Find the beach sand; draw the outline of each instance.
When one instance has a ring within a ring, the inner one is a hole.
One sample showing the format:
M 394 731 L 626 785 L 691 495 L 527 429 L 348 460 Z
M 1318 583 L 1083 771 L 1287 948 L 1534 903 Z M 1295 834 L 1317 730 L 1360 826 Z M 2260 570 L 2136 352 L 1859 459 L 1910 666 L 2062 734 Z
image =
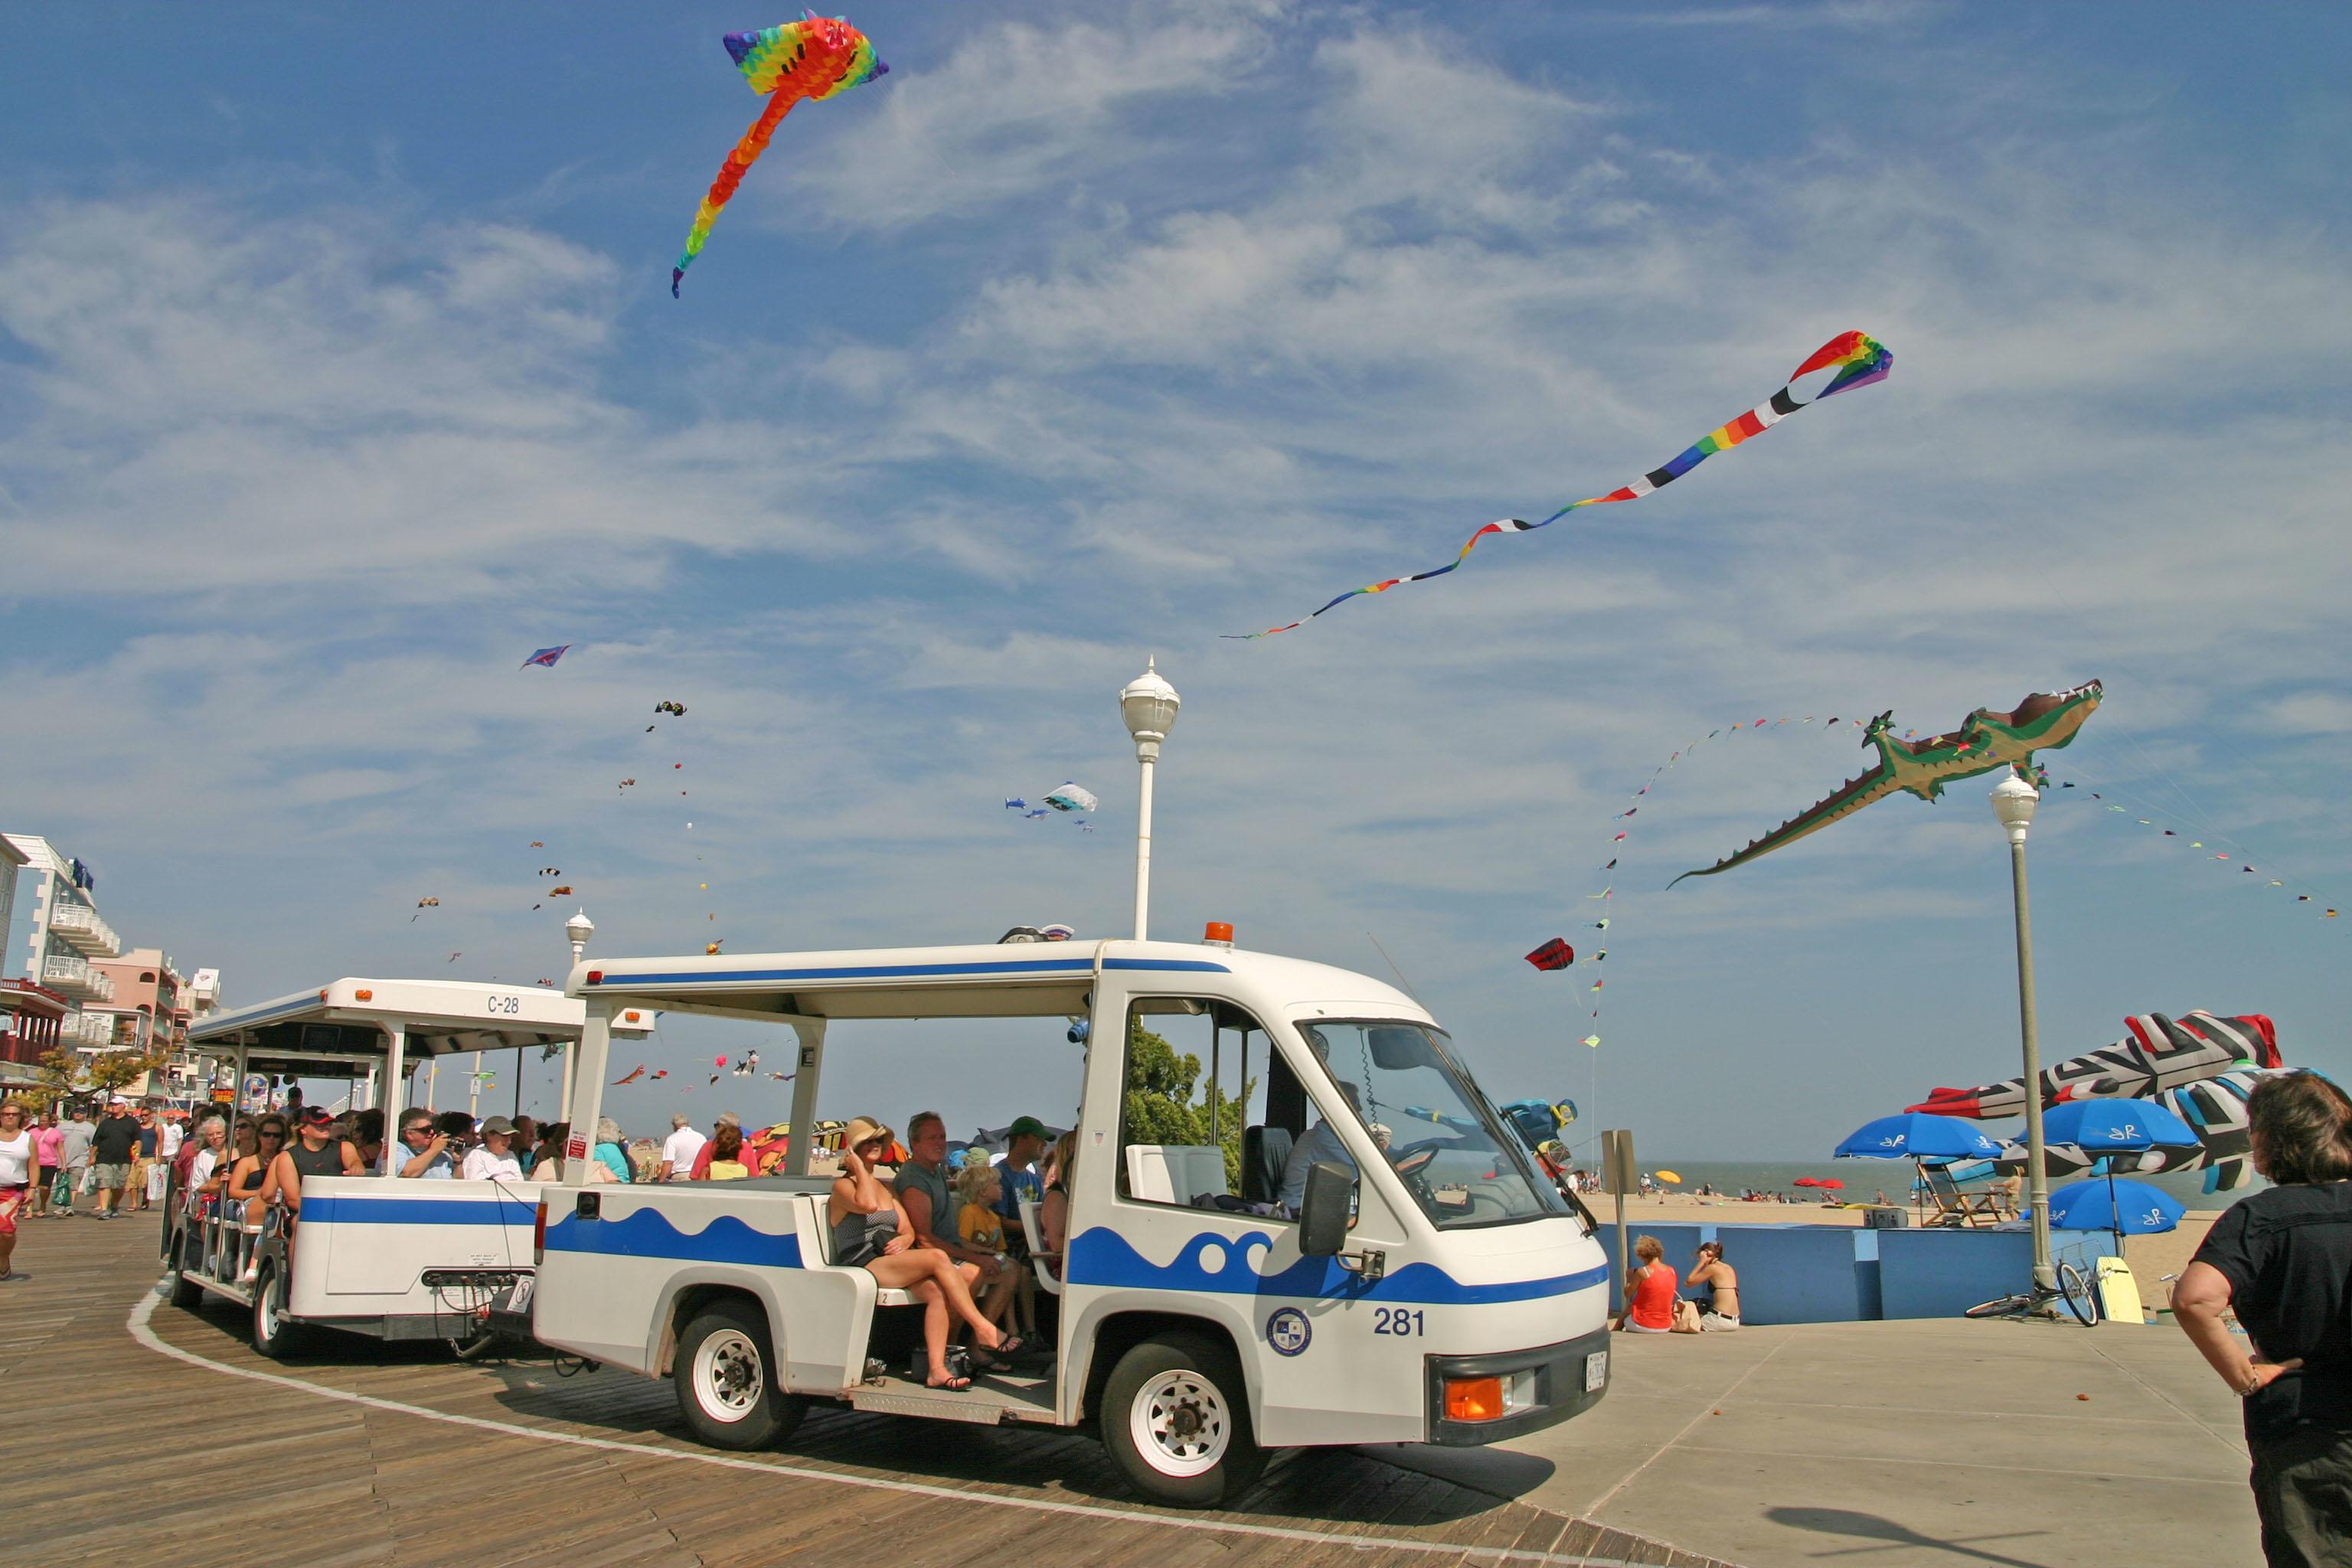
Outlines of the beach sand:
M 1676 1194 L 1652 1198 L 1630 1197 L 1625 1202 L 1629 1228 L 1637 1233 L 1643 1222 L 1730 1225 L 1753 1224 L 1813 1224 L 1862 1226 L 1863 1211 L 1857 1207 L 1833 1207 L 1817 1205 L 1748 1204 L 1735 1200 Z M 2146 1304 L 2152 1308 L 2161 1303 L 2166 1289 L 2158 1284 L 2164 1275 L 2181 1273 L 2221 1210 L 2190 1210 L 2172 1232 L 2127 1237 L 2125 1254 Z M 1613 1228 L 1615 1198 L 1605 1194 L 1587 1194 L 1586 1201 L 1606 1228 Z M 2053 1241 L 2063 1245 L 2066 1233 L 2053 1233 Z

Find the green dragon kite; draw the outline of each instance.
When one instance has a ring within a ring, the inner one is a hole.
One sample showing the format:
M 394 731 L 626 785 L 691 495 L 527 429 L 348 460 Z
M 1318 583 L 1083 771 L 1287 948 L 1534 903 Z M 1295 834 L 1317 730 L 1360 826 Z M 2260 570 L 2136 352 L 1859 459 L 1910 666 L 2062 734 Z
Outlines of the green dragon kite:
M 1933 802 L 1948 783 L 1986 773 L 2006 765 L 2027 769 L 2036 750 L 2062 748 L 2070 742 L 2103 700 L 2101 682 L 2094 680 L 2062 693 L 2031 693 L 2011 713 L 1978 709 L 1955 731 L 1911 742 L 1890 737 L 1892 710 L 1868 722 L 1864 743 L 1878 749 L 1877 765 L 1787 822 L 1711 867 L 1684 873 L 1670 887 L 1689 877 L 1714 875 L 1769 853 L 1839 821 L 1900 790 Z

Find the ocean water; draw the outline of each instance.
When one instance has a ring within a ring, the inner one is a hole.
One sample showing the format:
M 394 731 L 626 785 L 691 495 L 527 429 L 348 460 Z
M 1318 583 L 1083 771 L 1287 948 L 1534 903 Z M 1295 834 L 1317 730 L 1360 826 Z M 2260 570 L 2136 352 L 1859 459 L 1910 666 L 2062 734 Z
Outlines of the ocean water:
M 1717 1192 L 1736 1196 L 1748 1187 L 1807 1197 L 1812 1190 L 1795 1187 L 1797 1177 L 1835 1178 L 1846 1184 L 1836 1194 L 1841 1200 L 1870 1202 L 1882 1189 L 1892 1203 L 1908 1203 L 1914 1168 L 1906 1162 L 1864 1160 L 1829 1160 L 1809 1163 L 1678 1161 L 1669 1153 L 1654 1158 L 1643 1153 L 1640 1168 L 1645 1172 L 1670 1171 L 1685 1179 L 1668 1191 L 1695 1193 L 1702 1184 L 1712 1184 Z M 2192 1210 L 2219 1211 L 2250 1192 L 2268 1185 L 2258 1177 L 2230 1192 L 2207 1194 L 2203 1189 L 2204 1171 L 2128 1176 L 2165 1191 Z

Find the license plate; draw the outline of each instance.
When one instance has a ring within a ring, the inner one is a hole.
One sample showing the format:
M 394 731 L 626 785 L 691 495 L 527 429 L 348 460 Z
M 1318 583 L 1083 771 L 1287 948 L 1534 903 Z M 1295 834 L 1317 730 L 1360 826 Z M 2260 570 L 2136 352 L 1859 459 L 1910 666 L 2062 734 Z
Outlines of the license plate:
M 520 1314 L 528 1310 L 535 1286 L 535 1276 L 523 1276 L 516 1284 L 505 1309 L 509 1312 Z M 1591 1375 L 1588 1371 L 1588 1382 Z
M 1606 1384 L 1609 1352 L 1605 1350 L 1589 1354 L 1586 1359 L 1584 1384 L 1586 1393 L 1600 1392 Z

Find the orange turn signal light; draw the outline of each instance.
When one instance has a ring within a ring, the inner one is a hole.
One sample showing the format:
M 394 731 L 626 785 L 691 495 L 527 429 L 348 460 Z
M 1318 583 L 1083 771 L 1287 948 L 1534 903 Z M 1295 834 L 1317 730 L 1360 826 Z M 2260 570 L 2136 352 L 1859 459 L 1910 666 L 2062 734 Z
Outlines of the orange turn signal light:
M 1497 1375 L 1474 1378 L 1446 1380 L 1444 1400 L 1446 1418 L 1453 1421 L 1479 1422 L 1499 1419 L 1505 1413 L 1505 1396 L 1503 1382 Z
M 1234 940 L 1234 928 L 1230 922 L 1211 921 L 1205 923 L 1203 943 L 1231 947 Z
M 634 1023 L 641 1021 L 642 1014 L 637 1010 L 627 1010 L 625 1014 L 625 1018 L 626 1022 Z
M 354 991 L 355 999 L 363 1002 L 372 1001 L 373 994 L 373 990 L 369 988 L 359 988 Z

